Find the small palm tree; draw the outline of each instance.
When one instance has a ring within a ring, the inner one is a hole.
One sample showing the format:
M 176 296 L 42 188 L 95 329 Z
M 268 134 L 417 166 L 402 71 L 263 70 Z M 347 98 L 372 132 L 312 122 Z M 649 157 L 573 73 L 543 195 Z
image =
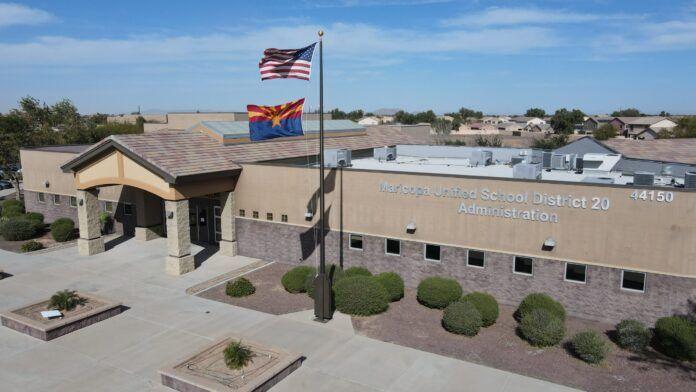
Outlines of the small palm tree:
M 76 291 L 66 290 L 55 292 L 55 294 L 50 298 L 49 308 L 58 310 L 63 311 L 68 311 L 74 309 L 77 305 L 82 305 L 87 302 L 87 300 L 77 295 Z
M 240 341 L 232 342 L 228 345 L 224 351 L 224 357 L 226 365 L 231 369 L 240 369 L 244 367 L 254 360 L 251 360 L 255 355 L 250 348 L 242 344 L 240 339 Z

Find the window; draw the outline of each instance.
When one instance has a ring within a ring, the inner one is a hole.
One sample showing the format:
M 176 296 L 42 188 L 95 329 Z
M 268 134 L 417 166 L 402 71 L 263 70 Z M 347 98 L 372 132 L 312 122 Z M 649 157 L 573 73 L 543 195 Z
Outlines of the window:
M 245 217 L 245 211 L 244 209 L 240 209 L 239 212 L 239 216 L 241 217 Z
M 434 261 L 441 261 L 441 247 L 438 245 L 429 244 L 425 244 L 424 247 L 424 256 L 425 260 Z
M 282 214 L 281 217 L 281 221 L 284 222 L 288 222 L 288 216 L 286 214 Z
M 566 263 L 565 277 L 563 278 L 567 281 L 581 283 L 586 283 L 586 274 L 587 266 L 582 264 Z
M 254 219 L 258 219 L 259 217 L 259 213 L 258 211 L 254 211 L 252 212 L 252 216 Z
M 627 290 L 643 292 L 645 291 L 646 275 L 645 273 L 625 270 L 622 270 L 622 279 L 621 288 Z
M 533 274 L 533 259 L 527 257 L 515 256 L 514 261 L 513 272 L 518 274 L 531 275 Z
M 400 255 L 400 240 L 392 239 L 386 239 L 385 242 L 385 253 L 389 255 Z
M 72 207 L 77 207 L 77 198 L 74 196 L 70 196 L 69 201 L 69 205 Z
M 53 204 L 56 205 L 60 205 L 61 203 L 61 199 L 60 195 L 55 194 L 53 195 L 52 196 Z
M 215 242 L 218 243 L 221 241 L 221 206 L 215 206 L 213 207 L 214 217 L 214 224 Z
M 485 253 L 482 251 L 470 249 L 467 253 L 467 265 L 475 267 L 484 268 L 485 264 Z
M 351 249 L 358 250 L 362 250 L 363 248 L 363 237 L 362 235 L 354 234 L 350 234 L 349 237 L 349 248 Z
M 124 203 L 123 207 L 123 211 L 124 215 L 129 216 L 131 216 L 133 213 L 133 205 L 129 203 Z
M 113 212 L 114 209 L 113 202 L 107 202 L 109 201 L 105 202 L 104 203 L 104 211 L 109 212 Z
M 273 213 L 267 213 L 266 218 L 267 220 L 272 221 L 273 219 Z
M 45 194 L 40 192 L 41 193 L 37 193 L 37 201 L 40 203 L 45 203 Z

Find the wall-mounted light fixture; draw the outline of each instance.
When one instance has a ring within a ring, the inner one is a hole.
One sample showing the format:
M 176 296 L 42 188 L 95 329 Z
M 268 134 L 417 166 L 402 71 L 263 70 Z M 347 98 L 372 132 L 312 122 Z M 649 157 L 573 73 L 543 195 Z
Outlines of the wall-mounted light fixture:
M 551 237 L 548 237 L 544 242 L 542 245 L 542 250 L 546 251 L 550 251 L 554 249 L 556 245 L 556 241 Z
M 307 211 L 309 212 L 306 212 L 304 216 L 306 221 L 311 221 L 313 218 L 313 213 L 311 211 Z
M 82 199 L 79 199 L 79 202 L 78 202 L 80 206 L 83 206 L 84 204 L 84 199 L 80 198 Z
M 170 211 L 167 214 L 167 219 L 173 219 L 174 214 L 172 213 L 174 212 Z
M 416 229 L 416 226 L 414 222 L 409 222 L 406 227 L 406 231 L 408 234 L 412 234 L 415 233 Z
M 44 185 L 47 189 L 50 185 L 50 182 L 47 180 L 44 181 Z

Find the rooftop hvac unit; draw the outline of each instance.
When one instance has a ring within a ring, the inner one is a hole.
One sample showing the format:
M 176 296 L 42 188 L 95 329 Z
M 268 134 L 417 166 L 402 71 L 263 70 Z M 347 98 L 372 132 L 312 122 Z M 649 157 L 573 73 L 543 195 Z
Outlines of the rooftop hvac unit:
M 324 151 L 324 161 L 325 167 L 333 168 L 340 167 L 347 167 L 351 165 L 351 150 L 345 149 L 328 149 Z
M 654 186 L 655 177 L 654 173 L 642 171 L 636 171 L 633 176 L 633 184 L 639 186 Z
M 526 156 L 525 163 L 532 163 L 530 164 L 542 163 L 542 151 L 538 150 L 531 150 L 531 153 L 530 153 Z
M 395 147 L 388 147 L 383 147 L 373 149 L 373 155 L 374 159 L 381 161 L 391 161 L 396 159 L 397 153 Z
M 582 171 L 584 168 L 584 160 L 582 156 L 576 156 L 575 158 L 575 162 L 574 166 L 576 171 Z
M 544 151 L 546 152 L 542 152 L 542 167 L 545 169 L 550 169 L 551 167 L 551 159 L 553 154 L 550 152 L 548 152 Z
M 513 178 L 526 179 L 540 180 L 542 176 L 542 165 L 540 164 L 519 163 L 513 166 Z
M 551 168 L 555 170 L 565 170 L 566 168 L 566 156 L 563 154 L 553 154 L 551 157 Z
M 471 155 L 470 164 L 473 166 L 487 166 L 492 164 L 493 153 L 491 151 L 479 150 L 474 150 Z
M 513 167 L 516 165 L 525 161 L 525 157 L 512 157 L 510 162 Z
M 687 188 L 692 189 L 696 189 L 696 172 L 686 172 L 685 174 L 684 183 L 684 187 Z
M 569 154 L 567 155 L 566 156 L 566 168 L 571 169 L 569 170 L 574 170 L 576 169 L 575 164 L 576 166 L 576 162 L 577 154 Z

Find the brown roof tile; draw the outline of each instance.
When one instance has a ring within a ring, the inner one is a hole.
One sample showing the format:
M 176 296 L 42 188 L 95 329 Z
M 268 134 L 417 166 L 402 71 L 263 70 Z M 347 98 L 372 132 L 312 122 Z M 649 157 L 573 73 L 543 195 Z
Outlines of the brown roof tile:
M 690 164 L 696 164 L 696 139 L 669 139 L 639 140 L 614 138 L 601 142 L 626 157 L 642 159 Z

